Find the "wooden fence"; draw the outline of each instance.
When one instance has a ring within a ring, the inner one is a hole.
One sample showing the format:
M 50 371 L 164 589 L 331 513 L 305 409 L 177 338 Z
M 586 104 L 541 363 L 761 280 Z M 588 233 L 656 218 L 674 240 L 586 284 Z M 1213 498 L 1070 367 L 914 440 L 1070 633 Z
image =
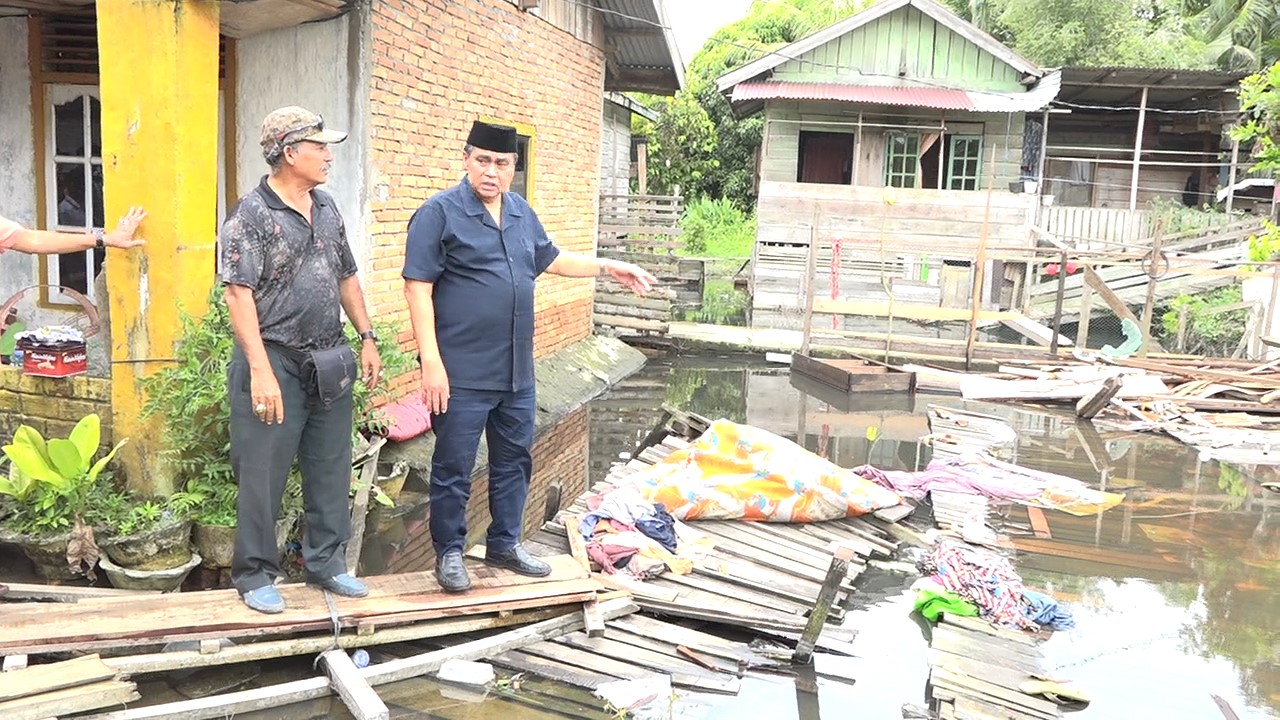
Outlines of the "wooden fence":
M 673 256 L 680 232 L 678 224 L 683 212 L 682 198 L 674 196 L 636 195 L 600 195 L 598 243 L 601 248 L 622 249 L 632 252 L 648 252 Z

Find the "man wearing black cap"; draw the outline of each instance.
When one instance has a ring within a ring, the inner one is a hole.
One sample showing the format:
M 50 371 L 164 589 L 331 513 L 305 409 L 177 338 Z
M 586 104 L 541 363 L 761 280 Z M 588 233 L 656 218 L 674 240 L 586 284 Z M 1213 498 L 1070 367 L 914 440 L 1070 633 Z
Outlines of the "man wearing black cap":
M 475 122 L 463 151 L 466 176 L 459 184 L 433 196 L 416 211 L 409 224 L 403 278 L 422 366 L 422 390 L 436 437 L 430 484 L 430 530 L 437 555 L 436 576 L 444 590 L 461 593 L 471 586 L 462 555 L 467 534 L 465 514 L 479 438 L 485 432 L 489 455 L 489 507 L 491 518 L 486 540 L 485 563 L 532 576 L 549 575 L 550 566 L 530 555 L 518 544 L 532 468 L 531 450 L 535 420 L 533 348 L 535 278 L 543 272 L 584 279 L 606 273 L 638 294 L 645 294 L 656 280 L 639 266 L 560 250 L 552 243 L 534 211 L 520 195 L 509 192 L 517 159 L 517 136 L 514 128 Z
M 247 606 L 263 613 L 283 613 L 286 604 L 273 583 L 281 573 L 275 527 L 287 480 L 295 457 L 301 470 L 306 519 L 302 548 L 307 582 L 344 597 L 362 597 L 369 592 L 364 584 L 349 574 L 344 551 L 351 534 L 349 507 L 353 418 L 352 390 L 359 368 L 343 332 L 342 309 L 363 340 L 360 360 L 366 386 L 374 387 L 382 368 L 344 224 L 332 196 L 316 188 L 327 181 L 334 156 L 328 145 L 346 140 L 347 133 L 326 128 L 319 114 L 292 105 L 272 112 L 263 122 L 260 143 L 271 172 L 232 208 L 220 234 L 223 285 L 236 342 L 228 368 L 231 460 L 238 484 L 237 523 L 231 579 Z

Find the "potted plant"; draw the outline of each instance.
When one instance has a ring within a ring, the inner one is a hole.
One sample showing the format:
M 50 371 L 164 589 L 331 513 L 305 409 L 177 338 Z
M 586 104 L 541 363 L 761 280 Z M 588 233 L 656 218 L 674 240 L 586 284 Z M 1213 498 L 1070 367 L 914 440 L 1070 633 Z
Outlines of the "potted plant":
M 108 453 L 95 461 L 101 438 L 100 417 L 91 413 L 80 420 L 67 438 L 46 439 L 34 428 L 24 425 L 18 428 L 10 444 L 3 446 L 3 452 L 9 463 L 8 473 L 0 475 L 0 494 L 12 499 L 9 513 L 0 524 L 0 540 L 17 544 L 32 561 L 41 577 L 50 581 L 66 580 L 86 573 L 91 579 L 100 555 L 93 528 L 85 519 L 92 491 L 101 473 L 126 441 L 122 440 Z
M 160 418 L 165 428 L 165 454 L 181 483 L 173 501 L 192 510 L 195 545 L 206 567 L 229 567 L 234 541 L 237 489 L 230 461 L 230 405 L 225 376 L 234 345 L 229 313 L 220 286 L 211 290 L 206 313 L 200 319 L 182 311 L 183 330 L 175 352 L 175 361 L 148 378 L 144 386 L 147 396 L 143 416 Z M 353 432 L 380 432 L 385 422 L 374 406 L 388 392 L 385 385 L 371 391 L 359 382 L 354 389 L 355 417 Z M 411 369 L 413 359 L 396 344 L 397 331 L 391 325 L 374 323 L 384 364 L 384 377 L 393 378 Z M 286 491 L 282 518 L 277 529 L 281 548 L 302 511 L 300 476 L 295 463 Z M 358 353 L 361 341 L 348 325 L 347 338 Z
M 85 517 L 96 529 L 102 554 L 100 564 L 115 587 L 126 589 L 169 591 L 177 589 L 201 559 L 191 551 L 191 511 L 173 498 L 145 497 L 128 491 L 99 487 L 94 491 L 97 496 Z

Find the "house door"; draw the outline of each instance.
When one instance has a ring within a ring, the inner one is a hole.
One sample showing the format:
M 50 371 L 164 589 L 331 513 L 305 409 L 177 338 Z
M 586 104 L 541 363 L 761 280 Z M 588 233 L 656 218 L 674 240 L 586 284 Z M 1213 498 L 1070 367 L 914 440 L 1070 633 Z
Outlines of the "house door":
M 813 132 L 801 131 L 800 136 L 797 182 L 851 185 L 855 139 L 854 135 L 843 133 Z

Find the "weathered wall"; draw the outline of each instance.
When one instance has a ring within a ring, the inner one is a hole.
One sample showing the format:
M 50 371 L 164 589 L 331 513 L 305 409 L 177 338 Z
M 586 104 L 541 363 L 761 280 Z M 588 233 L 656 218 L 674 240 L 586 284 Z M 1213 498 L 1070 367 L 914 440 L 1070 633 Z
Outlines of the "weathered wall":
M 360 53 L 363 30 L 368 17 L 367 4 L 337 19 L 268 32 L 237 41 L 236 132 L 236 196 L 249 192 L 268 171 L 261 152 L 261 122 L 273 109 L 295 104 L 321 114 L 327 127 L 349 132 L 348 140 L 332 147 L 335 158 L 328 183 L 322 188 L 333 195 L 346 221 L 349 241 L 365 278 L 371 267 L 363 201 L 368 142 L 365 112 L 368 97 L 367 60 Z
M 31 106 L 31 79 L 28 55 L 28 20 L 23 17 L 0 18 L 0 170 L 0 215 L 32 228 L 36 220 L 35 159 Z M 16 253 L 7 253 L 0 264 L 0 303 L 19 289 L 35 282 L 37 267 L 36 258 Z
M 604 102 L 604 118 L 602 134 L 600 175 L 601 179 L 601 194 L 623 195 L 629 193 L 630 179 L 631 112 L 626 108 L 611 102 Z
M 603 100 L 604 56 L 595 44 L 600 34 L 599 20 L 582 5 L 566 6 L 555 24 L 500 0 L 388 2 L 375 3 L 372 16 L 371 173 L 370 177 L 372 270 L 368 282 L 373 313 L 400 325 L 408 342 L 408 316 L 401 278 L 406 226 L 413 212 L 430 196 L 458 182 L 464 174 L 461 149 L 474 119 L 513 124 L 532 137 L 530 201 L 553 240 L 563 249 L 591 252 L 595 245 Z M 540 277 L 535 302 L 535 354 L 542 356 L 590 335 L 593 281 Z
M 47 437 L 67 437 L 74 426 L 83 416 L 96 412 L 101 416 L 103 444 L 111 440 L 110 380 L 80 376 L 60 379 L 40 378 L 23 375 L 17 368 L 0 365 L 0 439 L 6 444 L 20 425 L 30 425 Z
M 885 187 L 885 134 L 892 131 L 943 132 L 947 135 L 979 135 L 983 136 L 981 188 L 1007 189 L 1009 183 L 1021 176 L 1024 114 L 970 113 L 954 111 L 932 111 L 918 108 L 869 106 L 862 109 L 863 124 L 854 184 L 875 187 Z M 858 137 L 858 106 L 827 102 L 770 102 L 766 108 L 766 121 L 761 176 L 764 181 L 795 182 L 797 175 L 800 131 L 843 133 Z

